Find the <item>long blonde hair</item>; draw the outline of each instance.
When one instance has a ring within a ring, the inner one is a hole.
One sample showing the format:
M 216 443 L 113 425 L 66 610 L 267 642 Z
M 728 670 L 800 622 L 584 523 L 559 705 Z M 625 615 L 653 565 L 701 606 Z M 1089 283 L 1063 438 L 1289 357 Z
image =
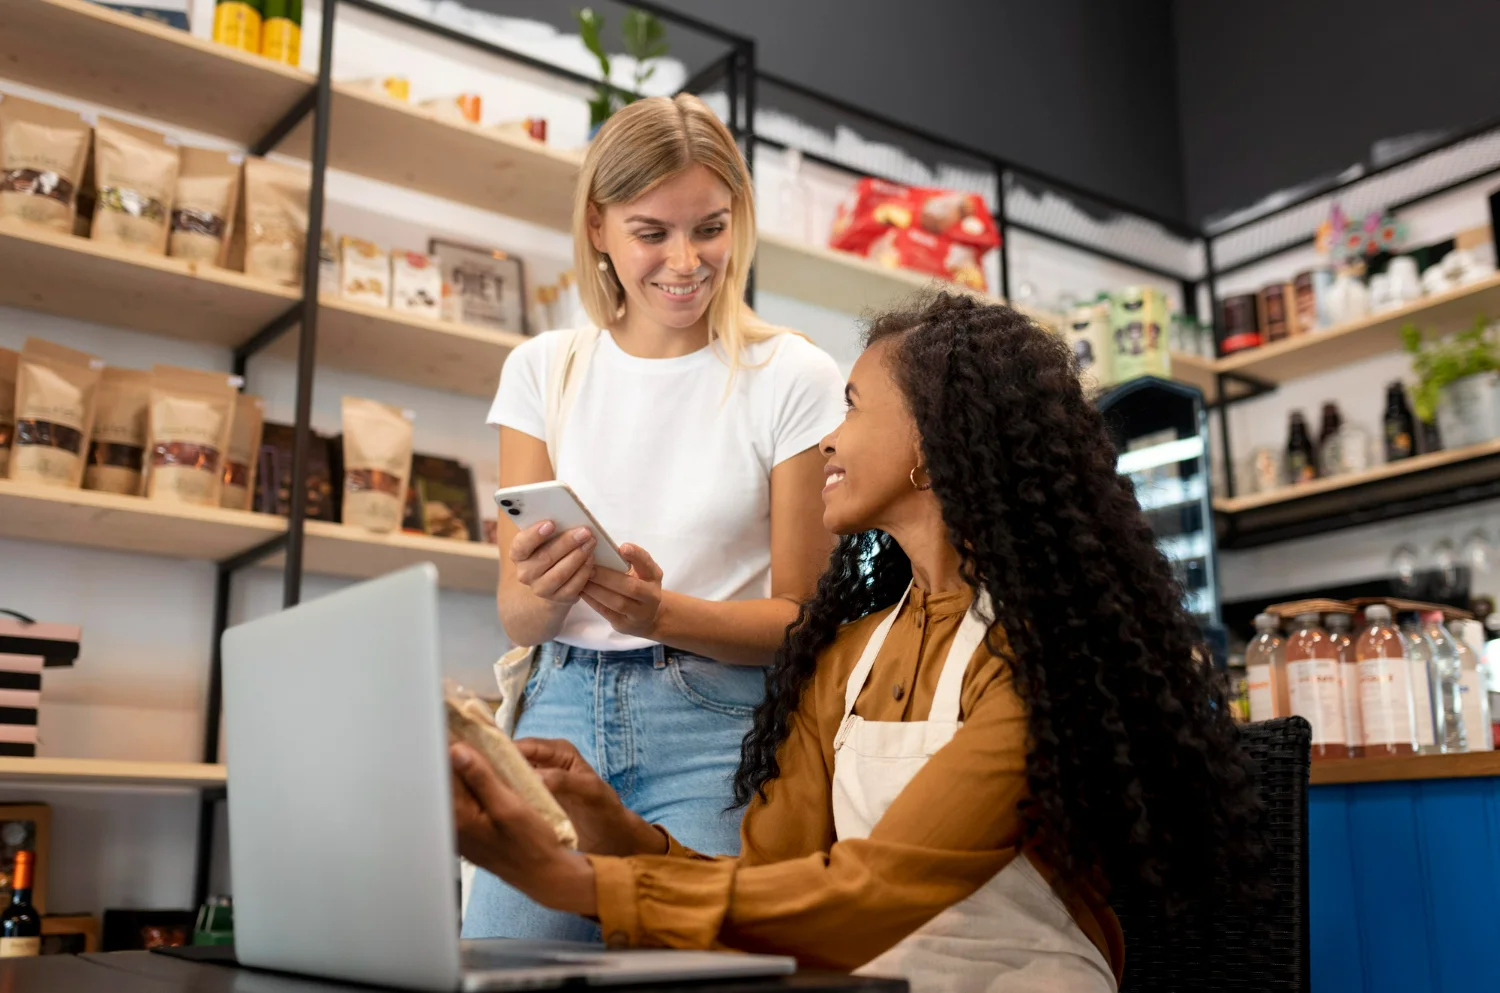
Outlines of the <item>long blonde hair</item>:
M 674 97 L 648 97 L 632 103 L 609 118 L 589 146 L 575 193 L 573 216 L 574 255 L 583 307 L 596 328 L 609 328 L 626 306 L 623 287 L 611 266 L 599 267 L 607 258 L 595 248 L 589 232 L 589 209 L 631 202 L 695 163 L 708 167 L 731 191 L 731 246 L 728 262 L 708 307 L 709 341 L 720 340 L 732 372 L 739 367 L 743 348 L 785 330 L 764 323 L 743 300 L 756 246 L 754 191 L 744 159 L 729 130 L 700 98 L 685 92 Z

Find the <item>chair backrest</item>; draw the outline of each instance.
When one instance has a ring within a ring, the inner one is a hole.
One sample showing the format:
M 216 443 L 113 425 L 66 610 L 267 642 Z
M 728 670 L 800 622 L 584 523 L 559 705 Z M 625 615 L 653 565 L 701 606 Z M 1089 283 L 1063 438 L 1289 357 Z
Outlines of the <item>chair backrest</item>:
M 1243 726 L 1240 740 L 1258 765 L 1256 788 L 1265 806 L 1264 835 L 1269 848 L 1266 859 L 1272 892 L 1269 900 L 1249 905 L 1224 904 L 1192 909 L 1169 920 L 1159 906 L 1123 895 L 1115 907 L 1125 934 L 1125 974 L 1121 993 L 1205 993 L 1224 990 L 1287 993 L 1306 993 L 1310 988 L 1307 847 L 1307 802 L 1311 727 L 1302 717 L 1289 717 Z

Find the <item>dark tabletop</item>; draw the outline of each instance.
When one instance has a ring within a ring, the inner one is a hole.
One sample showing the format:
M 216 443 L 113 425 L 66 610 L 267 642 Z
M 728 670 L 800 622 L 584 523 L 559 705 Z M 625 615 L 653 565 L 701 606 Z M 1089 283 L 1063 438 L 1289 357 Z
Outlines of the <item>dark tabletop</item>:
M 190 962 L 144 952 L 118 952 L 80 956 L 62 955 L 0 960 L 0 993 L 335 993 L 372 990 L 366 986 L 327 982 L 219 965 Z M 628 988 L 637 993 L 653 990 L 693 993 L 710 990 L 714 993 L 907 993 L 905 981 L 860 978 L 834 973 L 802 972 L 792 976 L 761 980 L 737 980 Z

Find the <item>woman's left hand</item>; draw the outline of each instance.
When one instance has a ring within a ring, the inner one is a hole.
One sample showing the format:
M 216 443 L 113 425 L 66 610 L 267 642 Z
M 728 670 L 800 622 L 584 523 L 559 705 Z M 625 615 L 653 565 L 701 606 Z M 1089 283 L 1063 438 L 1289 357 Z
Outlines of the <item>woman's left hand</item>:
M 480 755 L 464 744 L 454 744 L 449 748 L 453 775 L 454 817 L 460 855 L 547 907 L 588 917 L 597 913 L 594 869 L 585 856 L 563 847 L 546 821 L 498 776 Z
M 623 544 L 619 549 L 621 555 L 631 567 L 629 573 L 596 566 L 592 577 L 582 592 L 581 599 L 606 619 L 615 630 L 623 634 L 645 638 L 653 638 L 661 608 L 663 571 L 645 550 L 632 544 Z

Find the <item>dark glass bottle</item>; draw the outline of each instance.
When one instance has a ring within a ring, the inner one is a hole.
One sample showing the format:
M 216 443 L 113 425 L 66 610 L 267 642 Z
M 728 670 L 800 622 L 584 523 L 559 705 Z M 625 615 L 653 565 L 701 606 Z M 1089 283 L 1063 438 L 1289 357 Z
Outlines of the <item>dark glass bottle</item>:
M 0 958 L 34 956 L 40 954 L 41 916 L 31 904 L 35 853 L 25 850 L 16 853 L 12 881 L 11 902 L 0 915 Z
M 1317 443 L 1318 463 L 1318 472 L 1320 476 L 1336 474 L 1344 470 L 1344 459 L 1339 449 L 1340 440 L 1339 435 L 1342 430 L 1342 416 L 1337 404 L 1333 402 L 1325 402 L 1322 409 L 1320 430 Z
M 1388 463 L 1411 457 L 1416 453 L 1417 427 L 1402 384 L 1399 380 L 1388 384 L 1384 420 L 1385 459 Z
M 1286 453 L 1286 476 L 1288 483 L 1294 485 L 1312 480 L 1317 477 L 1317 465 L 1315 449 L 1311 440 L 1303 414 L 1299 411 L 1293 411 L 1291 415 Z

